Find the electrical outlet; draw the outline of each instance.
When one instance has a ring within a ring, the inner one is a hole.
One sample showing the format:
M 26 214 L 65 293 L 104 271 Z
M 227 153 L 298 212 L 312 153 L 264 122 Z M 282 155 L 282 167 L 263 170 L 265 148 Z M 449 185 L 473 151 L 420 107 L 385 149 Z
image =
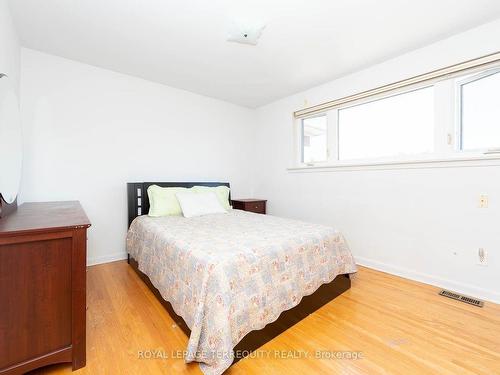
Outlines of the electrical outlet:
M 487 251 L 483 248 L 479 248 L 478 251 L 478 259 L 477 264 L 483 266 L 487 266 L 488 264 L 488 256 Z
M 485 194 L 481 194 L 479 197 L 479 208 L 488 208 L 489 201 L 488 197 L 489 196 Z

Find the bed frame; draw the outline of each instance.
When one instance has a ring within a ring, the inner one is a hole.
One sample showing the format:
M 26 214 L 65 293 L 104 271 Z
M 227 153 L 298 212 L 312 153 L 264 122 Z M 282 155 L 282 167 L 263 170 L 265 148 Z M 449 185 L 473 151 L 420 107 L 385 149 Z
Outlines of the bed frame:
M 277 320 L 267 325 L 263 329 L 250 332 L 234 347 L 235 357 L 233 364 L 246 356 L 294 325 L 350 288 L 351 284 L 349 275 L 339 275 L 331 282 L 323 285 L 311 295 L 303 297 L 300 303 L 292 309 L 282 312 Z M 229 187 L 229 183 L 205 182 L 144 182 L 140 183 L 128 183 L 128 220 L 129 226 L 136 217 L 145 214 L 149 211 L 149 200 L 147 194 L 147 188 L 151 185 L 157 185 L 163 187 L 180 187 L 205 186 L 213 187 L 222 185 Z M 168 301 L 164 300 L 160 293 L 153 285 L 148 276 L 138 269 L 138 262 L 128 255 L 128 263 L 145 283 L 168 312 L 172 318 L 189 338 L 190 330 L 183 318 L 176 314 Z

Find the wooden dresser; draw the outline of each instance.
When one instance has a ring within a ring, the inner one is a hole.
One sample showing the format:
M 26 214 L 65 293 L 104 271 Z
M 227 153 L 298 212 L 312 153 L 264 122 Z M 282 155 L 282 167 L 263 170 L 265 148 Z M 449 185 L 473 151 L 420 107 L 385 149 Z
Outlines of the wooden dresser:
M 263 214 L 266 214 L 266 200 L 258 199 L 239 199 L 235 200 L 232 200 L 232 205 L 234 209 L 238 209 L 251 212 Z
M 91 225 L 79 202 L 25 203 L 9 215 L 0 219 L 0 374 L 21 374 L 39 367 L 60 362 L 71 362 L 73 370 L 83 367 L 86 361 L 86 255 L 87 229 Z

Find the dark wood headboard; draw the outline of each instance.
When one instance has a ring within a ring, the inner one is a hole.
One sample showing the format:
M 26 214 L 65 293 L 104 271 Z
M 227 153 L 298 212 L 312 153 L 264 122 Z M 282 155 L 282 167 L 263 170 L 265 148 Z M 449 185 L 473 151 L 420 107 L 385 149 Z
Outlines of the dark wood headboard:
M 230 183 L 212 182 L 137 182 L 135 183 L 127 183 L 128 209 L 128 225 L 130 225 L 135 218 L 148 213 L 150 207 L 149 198 L 147 192 L 148 187 L 152 185 L 157 185 L 161 187 L 183 187 L 190 188 L 194 186 L 206 186 L 210 187 L 225 186 L 230 187 Z M 229 203 L 231 203 L 231 199 L 229 195 Z

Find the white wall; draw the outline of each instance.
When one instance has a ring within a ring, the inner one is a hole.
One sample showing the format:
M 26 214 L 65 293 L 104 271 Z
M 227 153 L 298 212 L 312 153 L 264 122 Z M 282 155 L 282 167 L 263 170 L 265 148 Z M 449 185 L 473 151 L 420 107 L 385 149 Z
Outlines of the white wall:
M 89 264 L 123 258 L 126 228 L 126 182 L 146 180 L 198 180 L 231 181 L 234 196 L 255 196 L 268 199 L 269 213 L 333 225 L 344 232 L 359 263 L 495 301 L 500 302 L 500 166 L 292 173 L 288 171 L 292 149 L 292 111 L 302 108 L 306 99 L 310 105 L 350 94 L 500 50 L 500 21 L 478 28 L 370 68 L 276 102 L 254 111 L 146 81 L 22 48 L 21 96 L 26 149 L 21 201 L 77 199 L 81 201 L 94 225 L 89 232 Z M 489 267 L 475 265 L 479 246 L 489 251 Z M 490 194 L 489 209 L 477 209 L 477 200 L 480 193 Z
M 20 61 L 20 47 L 18 39 L 12 20 L 9 8 L 6 0 L 0 0 L 0 73 L 6 74 L 16 82 L 16 88 L 19 89 Z
M 255 194 L 268 200 L 268 207 L 271 214 L 333 225 L 344 232 L 359 263 L 383 270 L 495 301 L 500 302 L 500 166 L 483 167 L 427 168 L 419 169 L 343 171 L 300 173 L 286 171 L 290 164 L 293 142 L 292 112 L 303 107 L 306 100 L 311 105 L 362 91 L 449 65 L 495 52 L 500 51 L 500 20 L 478 28 L 307 91 L 280 100 L 257 110 L 256 169 Z M 478 247 L 484 247 L 489 253 L 489 267 L 476 266 Z M 490 195 L 489 209 L 477 209 L 478 199 L 481 192 Z
M 126 182 L 144 181 L 227 181 L 231 183 L 233 197 L 250 195 L 251 176 L 250 169 L 254 141 L 252 127 L 255 113 L 248 109 L 162 85 L 23 48 L 21 57 L 22 71 L 21 85 L 23 122 L 25 143 L 25 159 L 21 192 L 21 201 L 80 200 L 93 225 L 89 231 L 88 264 L 123 258 L 125 254 L 125 239 L 127 224 Z

